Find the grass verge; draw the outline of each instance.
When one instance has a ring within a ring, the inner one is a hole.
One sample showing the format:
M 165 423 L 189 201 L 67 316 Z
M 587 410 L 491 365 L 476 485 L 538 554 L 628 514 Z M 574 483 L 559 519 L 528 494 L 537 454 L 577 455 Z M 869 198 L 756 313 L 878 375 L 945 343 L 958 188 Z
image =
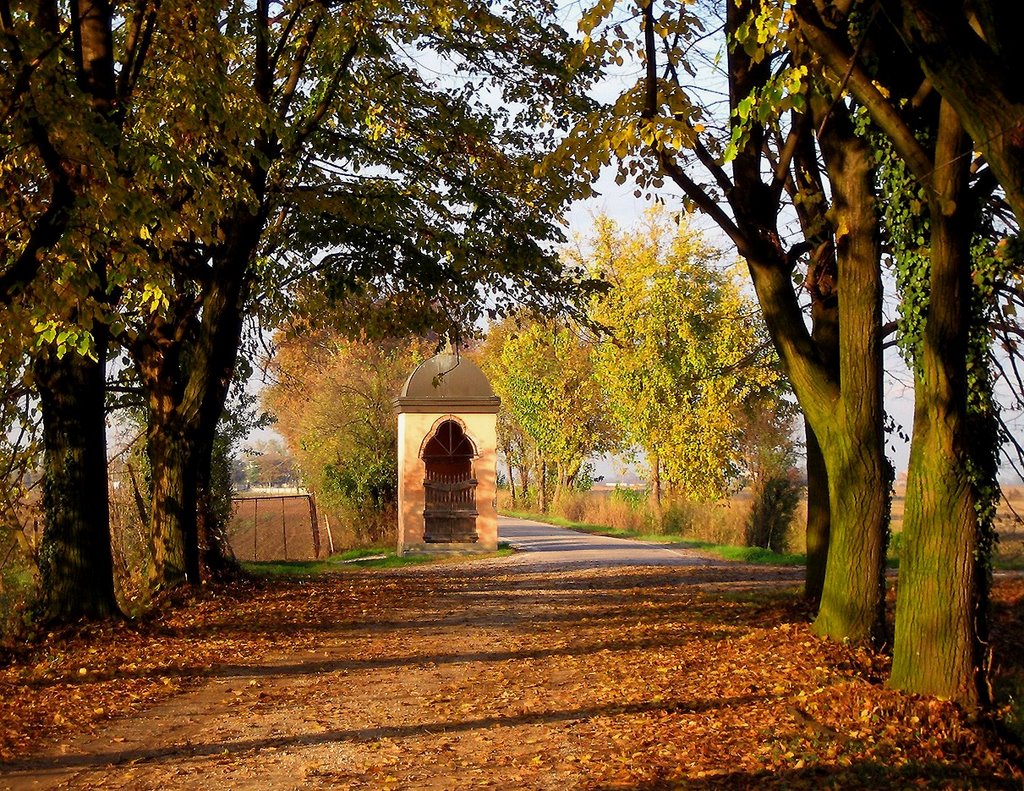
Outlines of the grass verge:
M 671 534 L 654 534 L 628 530 L 602 525 L 576 522 L 559 516 L 515 511 L 501 511 L 502 515 L 515 518 L 532 520 L 591 534 L 620 538 L 626 538 L 648 542 L 664 544 L 669 543 L 706 552 L 728 560 L 762 565 L 785 566 L 794 566 L 803 565 L 806 559 L 804 554 L 777 553 L 763 548 L 721 545 Z
M 501 557 L 511 554 L 515 551 L 504 544 L 500 544 L 496 552 L 453 555 L 415 554 L 399 556 L 393 548 L 371 547 L 348 550 L 321 560 L 269 561 L 241 561 L 242 568 L 255 576 L 265 577 L 272 576 L 305 577 L 372 568 L 392 568 L 428 564 L 457 562 L 485 557 Z

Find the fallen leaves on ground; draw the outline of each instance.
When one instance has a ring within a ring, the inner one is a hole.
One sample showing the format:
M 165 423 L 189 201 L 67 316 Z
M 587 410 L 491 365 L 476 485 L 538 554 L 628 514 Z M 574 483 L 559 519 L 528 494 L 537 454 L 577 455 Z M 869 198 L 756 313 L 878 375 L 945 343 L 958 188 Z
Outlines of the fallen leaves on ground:
M 95 626 L 51 637 L 15 655 L 0 672 L 0 758 L 31 767 L 34 752 L 97 731 L 111 718 L 144 717 L 158 700 L 188 716 L 189 694 L 207 684 L 204 729 L 168 749 L 158 732 L 134 745 L 131 770 L 94 763 L 96 772 L 121 773 L 122 787 L 187 787 L 200 773 L 253 787 L 275 787 L 275 777 L 300 778 L 309 787 L 426 788 L 476 787 L 644 789 L 769 787 L 792 788 L 1021 787 L 1014 748 L 946 702 L 909 696 L 884 688 L 888 660 L 877 653 L 823 642 L 811 634 L 797 591 L 757 577 L 738 581 L 732 568 L 600 569 L 556 573 L 524 572 L 486 561 L 475 564 L 239 584 L 205 593 L 189 604 L 136 623 Z M 1014 578 L 995 585 L 995 666 L 1003 689 L 1021 688 L 1024 582 Z

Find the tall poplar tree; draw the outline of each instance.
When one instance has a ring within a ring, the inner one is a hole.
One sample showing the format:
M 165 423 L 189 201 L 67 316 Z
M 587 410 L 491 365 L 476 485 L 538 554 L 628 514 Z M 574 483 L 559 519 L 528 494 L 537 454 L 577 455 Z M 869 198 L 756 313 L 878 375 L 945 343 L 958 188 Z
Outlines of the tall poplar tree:
M 532 441 L 537 450 L 539 507 L 544 511 L 548 505 L 546 479 L 551 472 L 555 477 L 554 500 L 558 499 L 576 480 L 586 461 L 591 457 L 615 450 L 619 444 L 619 433 L 612 419 L 606 397 L 594 372 L 595 343 L 584 328 L 562 318 L 536 318 L 524 314 L 507 318 L 504 324 L 490 330 L 489 341 L 482 350 L 480 362 L 508 416 Z

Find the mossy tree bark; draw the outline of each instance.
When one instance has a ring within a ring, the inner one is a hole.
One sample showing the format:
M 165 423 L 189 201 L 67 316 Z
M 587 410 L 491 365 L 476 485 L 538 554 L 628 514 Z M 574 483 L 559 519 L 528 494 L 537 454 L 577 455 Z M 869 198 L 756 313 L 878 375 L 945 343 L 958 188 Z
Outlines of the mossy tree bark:
M 826 124 L 819 124 L 819 140 L 832 190 L 832 210 L 838 287 L 837 362 L 807 333 L 791 282 L 789 262 L 778 244 L 759 229 L 775 227 L 777 210 L 767 201 L 761 173 L 761 141 L 754 137 L 733 161 L 737 195 L 730 196 L 740 226 L 750 227 L 740 251 L 746 258 L 768 328 L 800 404 L 818 442 L 827 475 L 830 507 L 830 529 L 827 564 L 814 631 L 831 639 L 878 643 L 884 639 L 884 566 L 888 516 L 889 467 L 885 458 L 882 397 L 880 248 L 871 150 L 855 133 L 843 105 L 835 105 Z M 731 57 L 732 91 L 734 103 L 766 80 L 763 63 L 742 62 L 746 56 L 736 51 Z
M 928 211 L 931 224 L 929 290 L 920 347 L 916 351 L 914 432 L 908 478 L 891 685 L 904 690 L 947 697 L 971 707 L 988 702 L 985 668 L 988 542 L 987 527 L 979 517 L 979 492 L 971 469 L 985 477 L 995 477 L 982 458 L 993 454 L 992 438 L 973 436 L 968 405 L 969 344 L 971 339 L 971 243 L 974 209 L 967 185 L 971 146 L 963 131 L 956 102 L 943 100 L 938 108 L 921 106 L 926 127 L 937 129 L 936 144 L 930 151 L 921 143 L 916 130 L 900 113 L 899 92 L 880 90 L 877 80 L 850 50 L 845 36 L 832 34 L 809 2 L 799 5 L 801 30 L 835 75 L 846 75 L 845 86 L 864 106 L 917 183 L 928 186 Z M 952 69 L 966 55 L 969 61 L 974 41 L 955 53 L 946 48 Z M 884 73 L 904 77 L 913 67 L 894 53 L 897 64 Z M 988 106 L 982 100 L 972 111 Z
M 987 556 L 979 542 L 979 525 L 973 481 L 967 395 L 969 334 L 971 329 L 971 242 L 974 213 L 967 186 L 971 146 L 951 105 L 943 101 L 935 158 L 932 194 L 930 294 L 915 381 L 915 418 L 906 494 L 896 616 L 896 626 L 891 685 L 899 689 L 953 699 L 970 708 L 990 702 L 985 674 L 987 630 Z
M 172 588 L 179 584 L 196 580 L 198 569 L 193 548 L 196 544 L 195 532 L 190 525 L 194 520 L 188 517 L 193 510 L 188 481 L 192 460 L 188 442 L 182 433 L 180 423 L 172 413 L 151 414 L 147 447 L 147 451 L 153 473 L 149 524 L 151 548 L 150 586 L 155 590 Z
M 46 520 L 39 552 L 41 595 L 37 614 L 42 622 L 71 622 L 81 618 L 101 619 L 120 614 L 115 595 L 109 517 L 104 398 L 105 390 L 106 337 L 103 332 L 96 332 L 95 361 L 71 351 L 58 360 L 54 348 L 36 359 L 33 369 L 40 398 L 45 448 L 43 502 Z
M 803 232 L 809 252 L 809 262 L 803 286 L 811 299 L 811 336 L 819 358 L 832 380 L 839 382 L 840 339 L 839 334 L 839 302 L 836 284 L 837 276 L 835 243 L 825 218 L 828 203 L 818 150 L 812 136 L 806 130 L 800 137 L 795 151 L 793 172 L 786 185 Z M 804 418 L 807 482 L 805 597 L 815 605 L 820 602 L 827 564 L 831 519 L 827 468 L 820 446 L 808 420 Z M 823 83 L 819 80 L 815 88 L 823 93 Z M 819 124 L 823 110 L 818 110 Z
M 154 318 L 134 350 L 149 398 L 148 450 L 153 472 L 153 496 L 150 525 L 153 552 L 152 587 L 171 588 L 181 584 L 199 584 L 204 578 L 225 576 L 231 566 L 211 512 L 211 467 L 216 433 L 236 365 L 253 258 L 259 241 L 264 217 L 244 211 L 224 225 L 225 244 L 216 252 L 211 276 L 204 289 L 201 318 L 194 315 L 195 301 L 184 298 L 175 307 L 173 320 Z
M 814 631 L 834 638 L 870 636 L 877 644 L 884 640 L 884 573 L 889 513 L 890 468 L 884 454 L 884 418 L 882 372 L 882 293 L 879 222 L 875 196 L 873 154 L 868 143 L 857 135 L 845 110 L 834 108 L 818 136 L 832 187 L 837 270 L 841 293 L 838 306 L 839 372 L 842 385 L 839 403 L 825 426 L 812 424 L 825 461 L 832 512 L 827 566 Z M 850 513 L 857 513 L 855 522 L 847 518 Z
M 189 471 L 193 466 L 192 443 L 186 433 L 180 413 L 183 390 L 183 358 L 186 340 L 194 329 L 187 305 L 190 301 L 183 298 L 174 303 L 171 313 L 179 315 L 176 322 L 155 313 L 148 319 L 146 331 L 140 334 L 132 348 L 147 398 L 147 453 L 151 469 L 149 523 L 149 533 L 151 553 L 150 586 L 153 591 L 171 588 L 197 578 L 196 554 L 189 549 L 197 543 L 189 514 L 194 510 L 194 495 L 190 492 Z
M 805 436 L 807 479 L 807 512 L 805 538 L 806 540 L 805 597 L 813 603 L 820 603 L 827 565 L 831 518 L 829 498 L 827 467 L 816 437 L 809 423 L 805 419 Z

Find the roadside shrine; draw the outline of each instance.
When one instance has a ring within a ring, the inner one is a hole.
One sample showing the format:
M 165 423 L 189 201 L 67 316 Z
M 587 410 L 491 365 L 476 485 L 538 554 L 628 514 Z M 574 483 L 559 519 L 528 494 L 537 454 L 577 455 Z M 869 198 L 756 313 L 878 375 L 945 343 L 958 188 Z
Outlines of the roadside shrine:
M 473 362 L 448 349 L 419 365 L 408 378 L 394 404 L 398 417 L 398 489 L 399 553 L 472 550 L 491 551 L 497 548 L 496 475 L 496 422 L 500 399 L 495 395 L 485 375 Z

